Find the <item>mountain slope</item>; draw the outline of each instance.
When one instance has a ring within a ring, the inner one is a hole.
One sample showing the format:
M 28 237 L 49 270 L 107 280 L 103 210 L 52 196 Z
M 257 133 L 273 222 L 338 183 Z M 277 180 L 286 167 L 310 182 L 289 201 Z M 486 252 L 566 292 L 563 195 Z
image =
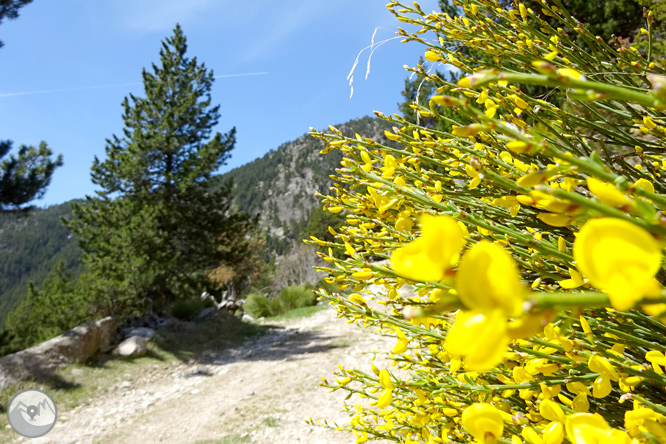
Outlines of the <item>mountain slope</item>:
M 36 285 L 40 286 L 48 274 L 58 262 L 63 261 L 68 269 L 78 270 L 81 253 L 75 238 L 60 222 L 61 217 L 71 217 L 71 201 L 45 209 L 36 209 L 28 215 L 4 214 L 0 216 L 0 324 L 4 324 L 5 315 L 14 310 L 27 295 L 29 282 L 33 281 Z
M 314 209 L 322 205 L 314 193 L 327 194 L 333 182 L 329 176 L 339 167 L 342 156 L 340 151 L 334 150 L 324 156 L 319 153 L 324 147 L 324 143 L 306 134 L 295 140 L 284 144 L 260 158 L 220 176 L 218 180 L 225 181 L 232 178 L 234 185 L 234 204 L 237 209 L 254 215 L 259 214 L 261 227 L 266 230 L 268 245 L 271 250 L 280 255 L 286 253 L 296 241 L 300 240 L 302 231 Z M 390 125 L 382 120 L 367 116 L 335 126 L 346 136 L 353 137 L 356 133 L 382 143 L 387 144 L 384 131 L 390 129 Z
M 306 134 L 295 140 L 284 144 L 260 158 L 215 178 L 218 184 L 232 178 L 234 182 L 234 209 L 260 215 L 260 225 L 266 231 L 269 252 L 279 255 L 285 254 L 299 240 L 313 210 L 321 205 L 315 193 L 326 194 L 333 181 L 329 177 L 339 165 L 342 155 L 337 149 L 325 155 L 318 154 L 324 147 L 322 142 Z M 80 270 L 79 260 L 81 253 L 75 238 L 60 222 L 61 217 L 71 218 L 71 202 L 42 209 L 36 209 L 28 216 L 21 217 L 9 214 L 0 214 L 0 327 L 7 315 L 27 296 L 29 281 L 34 282 L 39 288 L 49 273 L 60 260 L 64 261 L 67 269 Z M 390 126 L 382 120 L 369 117 L 362 117 L 337 126 L 342 133 L 352 137 L 356 133 L 386 143 L 383 131 Z

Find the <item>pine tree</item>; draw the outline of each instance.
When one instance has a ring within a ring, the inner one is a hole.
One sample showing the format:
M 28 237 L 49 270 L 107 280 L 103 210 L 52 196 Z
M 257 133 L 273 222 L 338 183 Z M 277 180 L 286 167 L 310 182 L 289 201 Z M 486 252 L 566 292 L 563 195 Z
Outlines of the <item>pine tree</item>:
M 177 25 L 172 36 L 164 41 L 160 53 L 160 66 L 152 65 L 152 72 L 143 71 L 145 98 L 131 95 L 123 101 L 125 128 L 121 137 L 114 136 L 107 140 L 105 161 L 95 158 L 91 174 L 93 183 L 101 188 L 96 197 L 87 197 L 87 203 L 73 206 L 75 219 L 66 223 L 79 235 L 87 271 L 95 276 L 95 291 L 107 312 L 120 313 L 147 310 L 149 301 L 159 305 L 177 298 L 215 291 L 204 271 L 224 263 L 230 264 L 247 252 L 247 244 L 239 234 L 253 224 L 245 214 L 230 214 L 231 182 L 219 187 L 212 187 L 211 175 L 228 159 L 235 142 L 235 128 L 224 134 L 211 132 L 219 120 L 219 106 L 211 106 L 210 92 L 214 78 L 213 72 L 197 61 L 186 57 L 187 43 L 181 27 Z
M 22 206 L 31 201 L 42 197 L 46 190 L 55 169 L 63 164 L 61 154 L 55 160 L 51 159 L 52 152 L 44 141 L 38 147 L 21 145 L 18 152 L 18 157 L 11 155 L 0 164 L 0 211 L 13 211 L 21 209 L 30 209 Z M 12 141 L 0 141 L 0 158 L 4 157 L 11 149 Z

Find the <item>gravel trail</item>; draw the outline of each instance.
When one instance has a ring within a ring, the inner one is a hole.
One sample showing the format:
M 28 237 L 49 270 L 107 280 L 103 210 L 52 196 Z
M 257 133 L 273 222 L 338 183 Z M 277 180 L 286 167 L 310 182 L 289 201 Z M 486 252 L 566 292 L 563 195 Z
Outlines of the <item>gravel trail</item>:
M 36 444 L 120 444 L 124 443 L 215 444 L 254 443 L 262 444 L 295 443 L 322 444 L 344 444 L 356 442 L 353 435 L 308 425 L 302 420 L 310 416 L 347 423 L 349 418 L 341 409 L 345 392 L 330 393 L 317 385 L 321 376 L 330 377 L 337 365 L 370 371 L 367 352 L 390 349 L 393 345 L 389 339 L 365 331 L 338 318 L 332 309 L 325 309 L 306 318 L 270 323 L 275 327 L 259 338 L 251 339 L 238 348 L 221 350 L 212 364 L 196 364 L 158 365 L 113 387 L 102 396 L 85 405 L 59 413 L 59 419 L 54 429 L 45 437 L 32 440 L 16 439 Z

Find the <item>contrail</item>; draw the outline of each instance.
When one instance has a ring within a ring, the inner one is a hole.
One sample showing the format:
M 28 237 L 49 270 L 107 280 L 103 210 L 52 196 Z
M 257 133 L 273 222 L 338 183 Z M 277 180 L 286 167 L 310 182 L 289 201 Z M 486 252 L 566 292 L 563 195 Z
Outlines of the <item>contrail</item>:
M 23 92 L 9 93 L 0 93 L 0 98 L 19 96 L 34 95 L 61 92 L 66 92 L 90 90 L 111 88 L 142 85 L 143 84 L 138 82 L 136 83 L 128 83 L 108 85 L 103 85 L 83 87 L 56 89 Z M 264 75 L 269 74 L 269 72 L 256 72 L 252 73 L 245 73 L 235 74 L 217 75 L 213 78 L 223 78 L 242 77 Z
M 268 72 L 258 72 L 254 73 L 249 73 L 235 74 L 219 75 L 213 77 L 215 78 L 222 78 L 239 77 L 250 76 L 265 75 L 270 73 Z
M 124 83 L 126 84 L 105 85 L 84 87 L 68 88 L 60 89 L 42 90 L 25 92 L 7 93 L 0 93 L 0 98 L 18 96 L 32 95 L 52 93 L 59 92 L 63 92 L 78 91 L 99 89 L 120 87 L 123 86 L 131 86 L 140 85 L 140 83 Z

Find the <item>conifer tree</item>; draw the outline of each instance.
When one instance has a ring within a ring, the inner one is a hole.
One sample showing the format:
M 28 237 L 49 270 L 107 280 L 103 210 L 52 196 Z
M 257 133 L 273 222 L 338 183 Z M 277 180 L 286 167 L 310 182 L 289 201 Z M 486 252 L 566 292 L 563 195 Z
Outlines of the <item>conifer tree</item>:
M 89 309 L 84 300 L 84 293 L 76 288 L 84 281 L 74 279 L 74 272 L 67 269 L 64 262 L 59 262 L 45 280 L 41 288 L 37 288 L 31 281 L 29 284 L 28 295 L 15 310 L 8 315 L 5 326 L 7 331 L 11 332 L 11 350 L 20 350 L 31 346 L 49 339 L 86 320 L 90 314 Z M 8 338 L 0 338 L 0 344 L 7 345 Z
M 39 147 L 21 145 L 17 156 L 11 155 L 0 163 L 0 211 L 11 211 L 28 208 L 22 206 L 31 201 L 42 197 L 46 190 L 55 169 L 63 164 L 61 154 L 54 161 L 51 157 L 53 151 L 48 148 L 46 142 L 41 142 Z M 0 141 L 0 158 L 6 156 L 11 149 L 12 141 Z
M 179 297 L 193 296 L 204 291 L 215 292 L 204 271 L 224 263 L 230 264 L 247 251 L 247 245 L 239 234 L 253 224 L 245 214 L 230 214 L 231 182 L 216 188 L 211 183 L 212 174 L 228 159 L 235 142 L 235 128 L 224 134 L 211 132 L 219 120 L 219 106 L 211 106 L 210 95 L 214 74 L 195 58 L 186 58 L 187 44 L 182 28 L 177 25 L 172 36 L 162 43 L 159 66 L 153 64 L 151 72 L 143 71 L 145 97 L 130 96 L 123 101 L 125 127 L 121 137 L 115 136 L 107 140 L 105 160 L 94 159 L 91 175 L 93 183 L 100 187 L 96 197 L 87 197 L 87 203 L 73 206 L 75 219 L 66 223 L 79 235 L 88 272 L 95 276 L 95 291 L 107 312 L 122 313 L 146 309 L 148 301 L 160 304 Z

